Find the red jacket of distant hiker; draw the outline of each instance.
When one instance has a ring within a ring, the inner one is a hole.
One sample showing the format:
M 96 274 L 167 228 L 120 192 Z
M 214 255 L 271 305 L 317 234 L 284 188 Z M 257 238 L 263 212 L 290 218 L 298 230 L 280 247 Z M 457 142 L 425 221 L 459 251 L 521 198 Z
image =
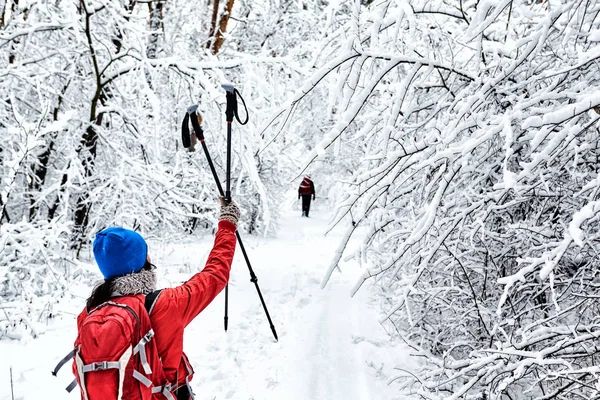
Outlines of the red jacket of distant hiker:
M 299 195 L 315 195 L 315 192 L 314 185 L 311 179 L 305 176 L 299 187 L 298 192 Z
M 163 289 L 150 311 L 150 317 L 156 340 L 158 351 L 162 361 L 167 380 L 175 385 L 175 389 L 185 384 L 186 377 L 190 378 L 193 373 L 192 367 L 183 351 L 183 338 L 184 328 L 218 295 L 228 282 L 236 244 L 236 226 L 231 222 L 222 220 L 218 224 L 219 229 L 216 234 L 213 248 L 208 258 L 205 268 L 182 285 L 172 288 Z

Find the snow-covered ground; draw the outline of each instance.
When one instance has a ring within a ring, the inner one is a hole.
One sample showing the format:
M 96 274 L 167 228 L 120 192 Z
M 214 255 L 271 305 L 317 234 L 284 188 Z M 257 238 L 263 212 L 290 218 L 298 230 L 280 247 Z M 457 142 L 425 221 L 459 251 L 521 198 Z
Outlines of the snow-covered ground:
M 254 285 L 249 280 L 248 270 L 238 246 L 229 287 L 229 332 L 223 330 L 224 299 L 223 292 L 186 330 L 185 349 L 196 371 L 192 386 L 199 400 L 308 400 L 409 399 L 388 383 L 394 366 L 411 367 L 412 361 L 407 350 L 400 345 L 390 343 L 378 320 L 377 306 L 372 303 L 368 287 L 351 299 L 350 291 L 361 271 L 355 262 L 345 263 L 341 274 L 336 272 L 325 289 L 320 289 L 320 282 L 341 236 L 341 229 L 337 228 L 325 236 L 329 213 L 316 202 L 309 218 L 302 218 L 295 207 L 284 213 L 278 238 L 242 237 L 266 303 L 279 337 L 278 343 L 274 339 Z M 82 298 L 62 304 L 61 315 L 38 340 L 26 339 L 19 341 L 0 341 L 0 400 L 78 398 L 78 390 L 69 395 L 63 389 L 71 380 L 70 368 L 64 367 L 56 379 L 49 374 L 58 360 L 70 350 L 75 334 L 75 314 L 82 305 L 89 288 L 73 289 Z M 212 237 L 207 236 L 198 242 L 173 245 L 150 241 L 150 251 L 154 264 L 159 265 L 162 286 L 175 284 L 201 269 L 212 245 Z

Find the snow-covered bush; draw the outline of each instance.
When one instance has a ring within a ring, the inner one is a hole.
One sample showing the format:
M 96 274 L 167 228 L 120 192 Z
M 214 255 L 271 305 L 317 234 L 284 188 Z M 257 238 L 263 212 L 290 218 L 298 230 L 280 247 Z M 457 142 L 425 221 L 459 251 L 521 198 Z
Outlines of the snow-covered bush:
M 273 233 L 277 226 L 277 212 L 287 161 L 279 146 L 266 146 L 272 139 L 260 134 L 264 115 L 279 105 L 286 92 L 294 89 L 292 85 L 273 86 L 270 92 L 263 90 L 267 77 L 277 81 L 301 77 L 303 68 L 276 54 L 239 54 L 238 47 L 246 38 L 237 40 L 235 23 L 216 57 L 208 47 L 211 9 L 181 0 L 170 2 L 62 1 L 53 2 L 7 2 L 0 5 L 0 76 L 0 136 L 0 222 L 2 229 L 0 256 L 2 260 L 2 301 L 14 301 L 29 310 L 27 300 L 60 293 L 59 286 L 44 283 L 48 277 L 58 273 L 60 285 L 73 279 L 72 271 L 59 266 L 75 262 L 84 255 L 96 232 L 109 225 L 121 225 L 138 230 L 148 238 L 164 238 L 213 231 L 218 214 L 217 189 L 202 151 L 186 152 L 181 145 L 181 123 L 187 107 L 196 103 L 204 117 L 207 142 L 224 187 L 226 154 L 225 93 L 220 84 L 226 81 L 234 82 L 248 103 L 251 123 L 244 127 L 234 122 L 232 189 L 244 212 L 239 228 L 254 233 Z M 41 244 L 48 255 L 37 258 Z M 16 244 L 30 251 L 26 257 Z M 16 240 L 18 232 L 31 232 Z M 23 273 L 27 283 L 16 281 Z M 273 32 L 263 32 L 273 39 Z
M 53 316 L 53 306 L 58 298 L 64 294 L 68 286 L 65 276 L 73 276 L 81 272 L 64 255 L 64 250 L 67 246 L 69 227 L 56 221 L 31 223 L 24 221 L 15 223 L 3 223 L 0 227 L 0 292 L 2 300 L 0 304 L 0 338 L 5 337 L 18 338 L 25 334 L 36 336 L 43 330 L 43 323 Z

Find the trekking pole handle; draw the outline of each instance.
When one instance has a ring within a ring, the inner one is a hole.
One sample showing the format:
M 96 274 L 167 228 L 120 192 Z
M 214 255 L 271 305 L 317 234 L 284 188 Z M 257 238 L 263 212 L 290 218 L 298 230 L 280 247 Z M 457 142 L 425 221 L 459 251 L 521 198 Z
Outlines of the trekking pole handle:
M 195 104 L 190 106 L 189 106 L 187 110 L 187 113 L 191 115 L 193 113 L 197 112 L 198 106 L 199 105 Z
M 225 83 L 221 85 L 226 92 L 226 111 L 225 111 L 227 123 L 231 124 L 235 115 L 237 111 L 237 104 L 236 93 L 234 85 L 230 83 Z
M 198 139 L 202 141 L 204 140 L 203 131 L 201 127 L 202 120 L 202 116 L 197 111 L 198 107 L 197 105 L 193 105 L 187 108 L 187 115 L 192 125 L 195 134 Z M 184 121 L 184 124 L 188 122 Z
M 189 147 L 190 143 L 190 133 L 189 131 L 188 122 L 191 122 L 195 135 L 201 144 L 207 159 L 211 171 L 220 195 L 225 196 L 216 170 L 207 148 L 201 125 L 202 119 L 201 115 L 197 111 L 197 106 L 194 105 L 189 107 L 183 122 L 182 133 L 185 147 Z

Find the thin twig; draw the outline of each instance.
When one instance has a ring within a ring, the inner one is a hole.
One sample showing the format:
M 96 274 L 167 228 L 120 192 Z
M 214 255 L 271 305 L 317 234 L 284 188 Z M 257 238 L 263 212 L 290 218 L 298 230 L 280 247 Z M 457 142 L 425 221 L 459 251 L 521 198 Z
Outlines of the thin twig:
M 11 393 L 11 399 L 14 400 L 15 400 L 14 393 L 13 378 L 12 369 L 12 365 L 10 368 L 10 375 Z

